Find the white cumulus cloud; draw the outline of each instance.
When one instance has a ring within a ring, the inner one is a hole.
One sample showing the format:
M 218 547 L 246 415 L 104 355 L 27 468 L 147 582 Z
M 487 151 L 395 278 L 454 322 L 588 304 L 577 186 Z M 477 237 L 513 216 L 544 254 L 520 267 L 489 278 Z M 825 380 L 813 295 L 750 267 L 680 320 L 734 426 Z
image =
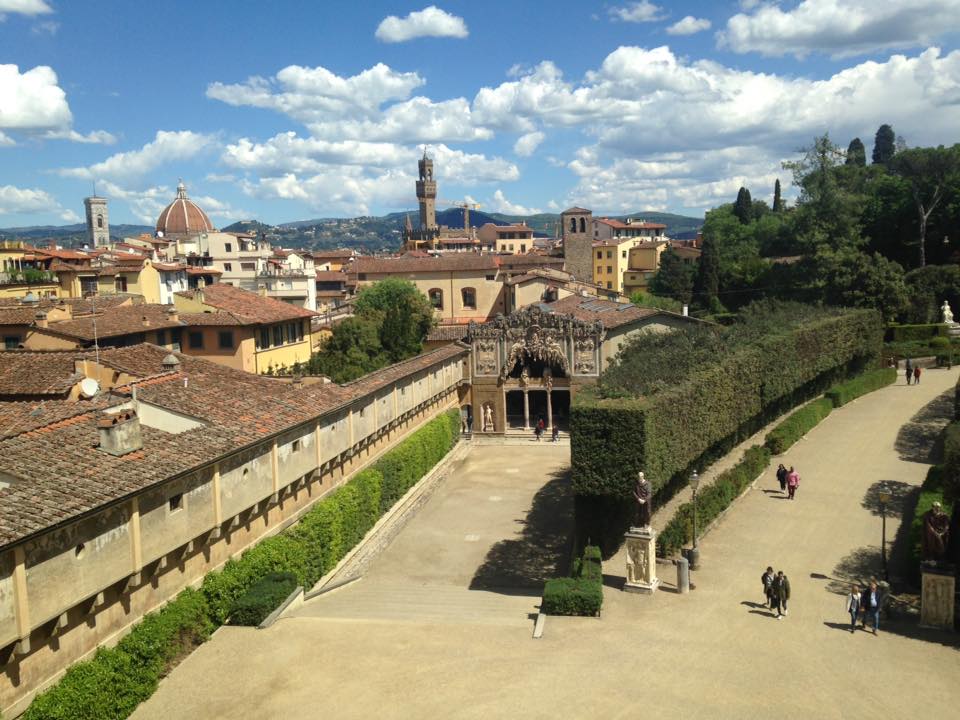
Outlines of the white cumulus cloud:
M 525 134 L 518 138 L 514 145 L 514 152 L 521 157 L 527 157 L 533 154 L 546 137 L 545 133 L 538 131 Z
M 491 210 L 495 212 L 511 215 L 531 215 L 541 213 L 539 209 L 525 206 L 511 202 L 506 198 L 502 190 L 497 189 L 488 205 Z
M 53 13 L 53 10 L 45 0 L 0 0 L 0 22 L 4 19 L 4 14 L 20 14 L 28 16 L 35 16 Z
M 608 9 L 608 14 L 614 19 L 626 22 L 633 22 L 637 23 L 646 22 L 655 22 L 665 19 L 666 15 L 661 7 L 656 5 L 648 0 L 641 0 L 638 2 L 630 2 L 625 5 L 621 6 L 612 7 Z
M 1 185 L 0 190 L 0 216 L 28 214 L 55 214 L 62 220 L 68 222 L 77 222 L 79 218 L 76 213 L 61 206 L 61 204 L 46 191 L 34 188 L 21 188 L 11 185 Z
M 707 30 L 712 26 L 710 20 L 703 18 L 698 18 L 688 15 L 683 18 L 666 29 L 667 33 L 673 35 L 690 35 Z
M 391 43 L 397 43 L 423 37 L 441 37 L 464 38 L 468 37 L 468 30 L 464 20 L 441 9 L 431 5 L 419 11 L 412 12 L 403 18 L 391 15 L 382 20 L 374 35 L 381 41 Z
M 139 149 L 117 153 L 102 161 L 86 167 L 63 168 L 57 171 L 61 176 L 92 180 L 127 180 L 141 177 L 165 165 L 189 159 L 210 148 L 214 143 L 214 136 L 190 131 L 162 131 L 157 131 L 155 138 Z
M 770 56 L 794 55 L 800 57 L 816 52 L 842 57 L 884 50 L 925 46 L 942 34 L 960 31 L 960 0 L 899 0 L 895 2 L 877 2 L 873 0 L 848 0 L 842 3 L 832 0 L 804 0 L 796 6 L 785 10 L 774 4 L 762 4 L 749 8 L 753 12 L 736 14 L 728 20 L 725 30 L 718 33 L 718 45 L 740 53 L 755 52 Z

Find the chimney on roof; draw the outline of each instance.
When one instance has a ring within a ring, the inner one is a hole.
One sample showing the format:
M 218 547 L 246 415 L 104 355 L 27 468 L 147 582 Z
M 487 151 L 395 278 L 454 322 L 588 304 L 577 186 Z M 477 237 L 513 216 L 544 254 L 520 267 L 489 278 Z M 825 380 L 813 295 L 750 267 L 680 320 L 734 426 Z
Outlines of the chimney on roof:
M 149 319 L 147 315 L 143 315 L 142 318 L 142 322 L 144 326 L 148 326 L 151 324 Z
M 303 378 L 301 375 L 294 375 L 291 379 L 292 386 L 296 389 L 302 389 L 304 385 Z
M 689 313 L 689 307 L 687 304 L 683 304 L 682 307 L 682 316 L 687 317 Z
M 173 304 L 167 311 L 168 320 L 172 322 L 179 322 L 179 316 L 177 308 Z
M 178 358 L 172 353 L 170 353 L 164 357 L 161 363 L 164 372 L 174 372 L 178 370 L 181 364 Z
M 115 414 L 107 414 L 98 421 L 98 428 L 100 441 L 99 448 L 106 453 L 116 456 L 122 456 L 142 448 L 142 436 L 139 418 L 134 410 L 124 410 Z
M 259 285 L 258 288 L 258 295 L 261 297 L 267 297 L 267 289 L 265 285 Z
M 43 311 L 38 311 L 35 315 L 35 319 L 34 323 L 36 327 L 41 328 L 47 328 L 48 326 L 47 313 Z

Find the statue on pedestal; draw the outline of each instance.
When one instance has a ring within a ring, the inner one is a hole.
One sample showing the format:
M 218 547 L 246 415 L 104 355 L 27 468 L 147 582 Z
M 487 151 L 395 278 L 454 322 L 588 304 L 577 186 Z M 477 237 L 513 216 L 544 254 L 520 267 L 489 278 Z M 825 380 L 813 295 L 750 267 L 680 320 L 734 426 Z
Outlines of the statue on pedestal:
M 941 311 L 943 319 L 943 323 L 951 325 L 954 324 L 954 317 L 948 301 L 944 300 L 943 304 L 941 307 Z
M 950 519 L 943 510 L 940 502 L 934 502 L 932 507 L 924 516 L 922 546 L 923 560 L 938 562 L 945 559 L 949 538 Z
M 645 477 L 644 472 L 640 471 L 638 474 L 638 478 L 633 492 L 633 496 L 637 504 L 636 526 L 642 528 L 649 528 L 652 515 L 652 493 L 650 483 Z

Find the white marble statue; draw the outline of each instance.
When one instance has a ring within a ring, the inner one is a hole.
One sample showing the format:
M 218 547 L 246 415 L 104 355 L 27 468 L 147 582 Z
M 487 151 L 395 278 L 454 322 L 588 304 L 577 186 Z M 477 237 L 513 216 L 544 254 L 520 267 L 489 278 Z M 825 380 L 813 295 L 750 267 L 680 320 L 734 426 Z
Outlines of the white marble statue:
M 954 322 L 954 317 L 948 301 L 944 300 L 941 310 L 943 318 L 943 323 L 952 325 Z

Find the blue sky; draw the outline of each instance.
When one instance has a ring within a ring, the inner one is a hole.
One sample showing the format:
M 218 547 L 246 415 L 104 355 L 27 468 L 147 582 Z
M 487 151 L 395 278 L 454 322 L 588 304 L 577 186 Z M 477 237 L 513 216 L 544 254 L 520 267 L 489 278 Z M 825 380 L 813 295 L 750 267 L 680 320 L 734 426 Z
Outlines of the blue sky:
M 317 217 L 379 214 L 413 207 L 416 160 L 425 144 L 435 158 L 442 199 L 471 199 L 493 212 L 555 211 L 577 203 L 604 214 L 660 209 L 694 215 L 733 198 L 742 183 L 757 197 L 771 195 L 774 179 L 791 180 L 779 164 L 824 131 L 843 146 L 859 135 L 870 153 L 875 128 L 886 121 L 912 146 L 960 142 L 960 0 L 806 0 L 790 2 L 572 2 L 334 2 L 225 0 L 144 2 L 111 0 L 0 0 L 0 227 L 77 221 L 93 185 L 111 200 L 111 221 L 152 223 L 181 178 L 218 225 L 252 217 L 270 223 Z

